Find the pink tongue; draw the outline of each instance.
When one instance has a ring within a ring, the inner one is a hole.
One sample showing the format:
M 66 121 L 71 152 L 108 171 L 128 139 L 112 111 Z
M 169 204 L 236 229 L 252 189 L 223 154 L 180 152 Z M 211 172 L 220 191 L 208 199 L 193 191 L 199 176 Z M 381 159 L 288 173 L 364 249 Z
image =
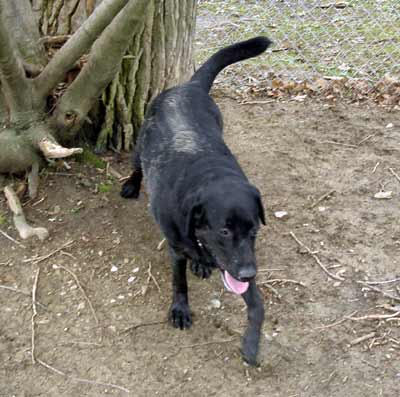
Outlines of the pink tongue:
M 236 294 L 240 294 L 240 295 L 246 292 L 249 286 L 249 282 L 242 282 L 237 280 L 233 277 L 225 270 L 223 274 L 224 278 L 225 285 L 227 289 Z

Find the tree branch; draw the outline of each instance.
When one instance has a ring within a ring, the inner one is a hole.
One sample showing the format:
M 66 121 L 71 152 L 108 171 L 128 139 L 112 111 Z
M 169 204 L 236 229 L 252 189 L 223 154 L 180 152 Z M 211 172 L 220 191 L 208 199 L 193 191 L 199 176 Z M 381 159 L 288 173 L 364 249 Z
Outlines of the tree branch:
M 112 80 L 120 68 L 123 56 L 130 43 L 135 32 L 141 28 L 143 21 L 143 16 L 149 1 L 141 0 L 130 0 L 128 4 L 124 7 L 104 31 L 93 47 L 88 61 L 83 68 L 78 76 L 69 87 L 61 99 L 57 107 L 54 117 L 57 127 L 66 130 L 75 131 L 75 127 L 80 126 L 91 108 L 102 92 Z
M 53 88 L 64 78 L 66 73 L 74 66 L 76 61 L 85 53 L 86 53 L 100 34 L 113 19 L 123 6 L 127 4 L 128 0 L 103 0 L 102 2 L 85 22 L 72 36 L 60 50 L 55 55 L 48 64 L 43 71 L 35 80 L 35 84 L 42 100 L 44 100 Z
M 6 0 L 0 0 L 0 77 L 2 90 L 10 112 L 10 121 L 13 122 L 17 120 L 18 112 L 24 112 L 30 110 L 32 105 L 31 95 L 29 95 L 29 91 L 30 85 L 24 71 L 22 64 L 17 56 L 15 52 L 15 44 L 12 40 L 4 22 L 4 12 Z
M 25 68 L 30 72 L 36 71 L 36 73 L 40 72 L 47 62 L 46 55 L 42 44 L 41 46 L 39 30 L 33 13 L 31 4 L 29 0 L 19 0 L 17 1 L 1 0 L 3 7 L 3 18 L 8 30 L 13 32 L 14 39 L 20 55 L 24 62 Z

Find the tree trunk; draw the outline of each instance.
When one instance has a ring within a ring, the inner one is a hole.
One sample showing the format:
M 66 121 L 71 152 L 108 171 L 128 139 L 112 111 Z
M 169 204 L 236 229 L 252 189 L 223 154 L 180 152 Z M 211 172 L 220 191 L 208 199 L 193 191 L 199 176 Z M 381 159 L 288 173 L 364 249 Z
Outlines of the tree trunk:
M 188 78 L 192 71 L 192 40 L 194 32 L 196 0 L 179 1 L 173 0 L 102 0 L 93 13 L 94 0 L 22 0 L 15 2 L 0 0 L 1 23 L 0 28 L 0 121 L 4 128 L 0 135 L 0 173 L 24 171 L 43 157 L 43 144 L 68 143 L 80 135 L 83 125 L 93 122 L 88 118 L 89 111 L 101 100 L 103 112 L 97 131 L 96 147 L 100 152 L 110 147 L 118 150 L 131 148 L 143 119 L 148 102 L 163 90 Z M 63 43 L 61 49 L 52 54 L 49 62 L 42 43 L 57 42 Z M 66 79 L 71 70 L 77 70 L 77 63 L 85 55 L 87 59 L 81 71 L 74 76 L 71 84 Z M 85 25 L 78 30 L 63 44 L 73 32 L 72 27 L 83 21 Z M 62 92 L 55 91 L 59 83 L 65 83 Z M 39 41 L 39 32 L 47 37 Z
M 110 145 L 117 150 L 129 150 L 136 139 L 138 130 L 143 120 L 147 104 L 163 90 L 187 80 L 193 71 L 192 46 L 195 24 L 196 0 L 179 1 L 169 0 L 149 0 L 145 17 L 138 32 L 134 37 L 123 59 L 122 67 L 112 83 L 103 94 L 102 99 L 106 109 L 106 114 L 97 141 L 96 148 L 100 151 L 104 150 Z

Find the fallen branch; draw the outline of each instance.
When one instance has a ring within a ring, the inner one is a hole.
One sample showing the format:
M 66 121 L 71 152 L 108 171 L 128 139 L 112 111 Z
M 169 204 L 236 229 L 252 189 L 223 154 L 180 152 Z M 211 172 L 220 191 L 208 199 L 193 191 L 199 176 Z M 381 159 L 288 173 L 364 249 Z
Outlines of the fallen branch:
M 42 366 L 53 372 L 65 377 L 75 382 L 89 384 L 104 387 L 108 387 L 116 389 L 123 391 L 130 394 L 130 390 L 124 387 L 114 384 L 102 382 L 91 380 L 80 378 L 69 375 L 62 371 L 54 367 L 39 359 L 36 359 L 36 362 Z
M 30 297 L 32 296 L 32 294 L 27 292 L 22 291 L 12 287 L 5 285 L 0 285 L 0 289 L 4 289 L 7 290 L 24 295 Z M 36 304 L 46 310 L 48 310 L 47 307 L 38 301 L 36 299 Z
M 140 323 L 129 327 L 121 331 L 120 330 L 120 334 L 128 333 L 129 332 L 137 329 L 143 327 L 151 326 L 155 325 L 164 324 L 168 322 L 165 320 L 163 321 L 157 321 L 145 323 Z
M 49 258 L 67 247 L 68 247 L 74 243 L 74 240 L 71 240 L 69 241 L 59 248 L 53 251 L 46 255 L 39 257 L 35 257 L 23 260 L 22 262 L 26 263 L 30 263 L 37 264 Z
M 317 255 L 312 251 L 304 244 L 300 241 L 292 231 L 290 231 L 290 234 L 293 239 L 297 242 L 297 244 L 304 248 L 307 252 L 317 263 L 324 272 L 330 277 L 336 280 L 342 281 L 346 280 L 342 277 L 334 274 L 329 271 L 321 262 Z
M 291 283 L 295 284 L 300 285 L 306 288 L 307 286 L 302 282 L 296 280 L 288 279 L 281 279 L 277 278 L 279 279 L 269 279 L 260 283 L 263 285 L 271 283 Z
M 351 315 L 346 316 L 341 319 L 330 324 L 314 328 L 313 331 L 322 330 L 323 330 L 337 326 L 343 323 L 348 320 L 351 317 L 357 313 L 357 311 L 355 311 L 350 314 Z
M 347 317 L 348 320 L 355 321 L 374 320 L 384 320 L 391 319 L 400 315 L 400 311 L 397 311 L 396 313 L 388 315 L 384 314 L 376 314 L 368 315 L 360 317 Z
M 352 346 L 356 345 L 363 342 L 376 336 L 376 332 L 372 332 L 357 338 L 351 341 L 350 344 Z
M 389 170 L 396 179 L 400 182 L 400 176 L 391 168 L 389 168 Z
M 73 272 L 69 269 L 61 265 L 56 265 L 56 268 L 60 268 L 62 269 L 71 275 L 74 279 L 78 287 L 82 293 L 87 302 L 89 306 L 96 323 L 97 326 L 99 323 L 99 321 L 95 311 L 91 302 L 81 284 L 79 281 L 78 277 L 76 276 L 74 272 Z
M 35 348 L 35 319 L 37 315 L 36 300 L 36 295 L 38 280 L 40 271 L 39 267 L 36 271 L 35 277 L 32 289 L 32 307 L 31 328 L 31 353 L 32 363 L 34 364 L 36 363 Z
M 23 248 L 26 248 L 26 246 L 16 240 L 3 231 L 1 230 L 0 229 L 0 234 L 1 234 L 6 238 L 13 242 L 19 246 Z
M 213 344 L 220 344 L 229 343 L 234 341 L 238 339 L 238 337 L 233 337 L 235 338 L 228 339 L 226 340 L 212 341 L 200 343 L 189 345 L 180 346 L 179 349 L 183 349 L 199 347 L 205 346 Z
M 335 189 L 332 189 L 332 190 L 327 193 L 326 193 L 318 198 L 309 208 L 311 209 L 315 207 L 324 200 L 328 198 L 334 193 L 335 193 Z
M 380 293 L 389 298 L 398 301 L 400 301 L 400 297 L 398 296 L 393 295 L 378 288 L 374 286 L 363 281 L 357 281 L 357 283 L 365 286 L 368 288 Z
M 4 188 L 4 193 L 7 199 L 8 205 L 13 213 L 13 218 L 15 226 L 18 231 L 21 238 L 25 239 L 29 238 L 33 236 L 37 236 L 41 240 L 46 239 L 49 235 L 47 229 L 40 227 L 33 227 L 28 224 L 24 215 L 21 204 L 16 194 L 10 185 Z

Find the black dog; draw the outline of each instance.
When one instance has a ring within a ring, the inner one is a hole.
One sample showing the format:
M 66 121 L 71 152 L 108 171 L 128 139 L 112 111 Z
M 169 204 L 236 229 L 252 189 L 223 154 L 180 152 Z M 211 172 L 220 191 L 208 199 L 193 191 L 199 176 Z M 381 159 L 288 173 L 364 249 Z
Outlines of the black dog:
M 222 116 L 217 106 L 208 93 L 217 74 L 228 65 L 261 54 L 271 44 L 267 38 L 257 37 L 225 48 L 216 53 L 195 73 L 190 81 L 161 93 L 150 106 L 140 132 L 134 152 L 134 172 L 124 185 L 120 195 L 124 197 L 138 198 L 143 173 L 150 199 L 152 212 L 168 243 L 172 259 L 173 281 L 173 300 L 170 312 L 170 320 L 175 327 L 183 329 L 191 326 L 191 315 L 188 301 L 186 271 L 187 258 L 192 261 L 192 271 L 197 275 L 205 278 L 209 276 L 213 267 L 220 268 L 225 286 L 234 293 L 243 295 L 248 308 L 248 327 L 244 336 L 242 351 L 245 361 L 255 365 L 264 313 L 263 302 L 255 283 L 256 265 L 254 246 L 260 220 L 265 225 L 264 212 L 259 191 L 250 184 L 235 158 L 223 141 L 222 132 Z

